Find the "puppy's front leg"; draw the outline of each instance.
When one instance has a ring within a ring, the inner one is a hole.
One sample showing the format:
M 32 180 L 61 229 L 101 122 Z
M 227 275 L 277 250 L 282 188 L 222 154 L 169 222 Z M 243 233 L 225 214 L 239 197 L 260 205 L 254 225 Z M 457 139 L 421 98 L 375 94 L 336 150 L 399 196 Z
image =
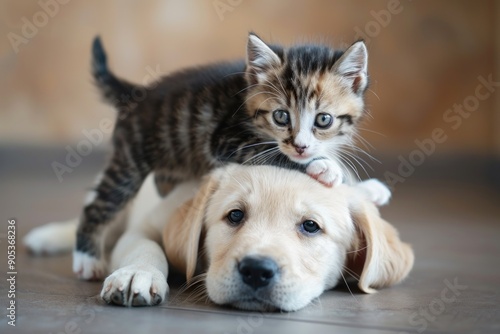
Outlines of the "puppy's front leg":
M 113 251 L 111 263 L 114 271 L 111 275 L 106 278 L 103 285 L 101 296 L 106 302 L 124 306 L 148 306 L 160 304 L 166 298 L 168 291 L 167 277 L 168 275 L 168 267 L 166 257 L 158 241 L 144 233 L 136 230 L 129 230 L 121 237 Z
M 193 182 L 181 184 L 176 188 L 162 201 L 158 196 L 150 177 L 141 190 L 130 213 L 128 229 L 122 236 L 113 250 L 111 257 L 111 269 L 115 271 L 105 280 L 102 291 L 101 296 L 106 302 L 124 306 L 141 306 L 156 305 L 165 300 L 169 289 L 167 284 L 168 270 L 167 260 L 161 242 L 162 234 L 165 226 L 171 216 L 183 202 L 194 196 L 198 187 L 198 182 Z

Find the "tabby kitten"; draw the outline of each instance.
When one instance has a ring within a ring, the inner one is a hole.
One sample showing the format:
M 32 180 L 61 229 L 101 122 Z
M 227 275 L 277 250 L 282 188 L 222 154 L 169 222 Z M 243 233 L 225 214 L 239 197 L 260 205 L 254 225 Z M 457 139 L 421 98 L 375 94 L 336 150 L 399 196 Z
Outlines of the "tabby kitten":
M 355 126 L 363 115 L 364 95 L 367 85 L 367 51 L 363 42 L 357 42 L 344 51 L 316 45 L 301 45 L 288 48 L 266 44 L 256 35 L 251 33 L 248 38 L 246 62 L 227 63 L 189 69 L 164 77 L 156 87 L 149 89 L 119 79 L 109 71 L 101 41 L 96 37 L 93 46 L 93 74 L 106 99 L 115 105 L 119 113 L 112 139 L 114 152 L 98 184 L 84 207 L 77 234 L 77 241 L 72 269 L 83 279 L 101 278 L 105 273 L 102 243 L 99 239 L 104 227 L 109 224 L 136 194 L 146 176 L 153 171 L 158 185 L 165 194 L 179 182 L 203 176 L 213 168 L 230 162 L 279 165 L 302 170 L 327 186 L 342 183 L 343 175 L 337 152 L 341 147 L 351 145 Z M 141 99 L 132 97 L 137 96 L 142 92 Z

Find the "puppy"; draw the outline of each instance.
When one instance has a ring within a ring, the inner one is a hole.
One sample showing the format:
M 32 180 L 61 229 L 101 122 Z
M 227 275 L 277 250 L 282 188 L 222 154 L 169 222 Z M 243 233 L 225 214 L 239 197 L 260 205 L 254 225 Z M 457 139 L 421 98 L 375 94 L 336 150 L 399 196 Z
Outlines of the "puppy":
M 205 178 L 201 185 L 195 182 L 180 185 L 163 201 L 155 193 L 153 181 L 147 180 L 128 216 L 128 227 L 111 252 L 111 275 L 106 278 L 101 295 L 106 302 L 126 306 L 155 305 L 164 301 L 168 293 L 166 278 L 170 267 L 185 274 L 189 283 L 197 274 L 204 279 L 208 296 L 214 303 L 249 310 L 271 311 L 275 310 L 294 311 L 303 308 L 324 291 L 333 288 L 345 274 L 355 277 L 361 290 L 367 293 L 398 282 L 405 278 L 412 267 L 414 257 L 411 247 L 400 240 L 397 231 L 380 217 L 376 205 L 386 204 L 390 196 L 388 189 L 376 180 L 368 180 L 353 186 L 343 185 L 333 188 L 327 188 L 298 172 L 270 166 L 252 166 L 230 165 L 214 171 Z M 34 241 L 44 235 L 39 229 L 37 235 L 28 235 L 25 240 L 34 252 Z

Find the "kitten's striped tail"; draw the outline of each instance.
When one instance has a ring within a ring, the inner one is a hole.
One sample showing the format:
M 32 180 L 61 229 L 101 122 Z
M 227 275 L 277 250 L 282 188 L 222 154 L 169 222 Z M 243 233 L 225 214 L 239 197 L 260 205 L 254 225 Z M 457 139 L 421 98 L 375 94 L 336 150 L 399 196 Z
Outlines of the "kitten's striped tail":
M 134 89 L 140 89 L 139 86 L 134 85 L 116 77 L 109 69 L 107 65 L 107 57 L 100 38 L 98 35 L 93 41 L 92 50 L 92 71 L 96 84 L 101 91 L 105 99 L 116 107 L 120 112 L 129 110 L 135 106 L 133 99 L 133 93 Z

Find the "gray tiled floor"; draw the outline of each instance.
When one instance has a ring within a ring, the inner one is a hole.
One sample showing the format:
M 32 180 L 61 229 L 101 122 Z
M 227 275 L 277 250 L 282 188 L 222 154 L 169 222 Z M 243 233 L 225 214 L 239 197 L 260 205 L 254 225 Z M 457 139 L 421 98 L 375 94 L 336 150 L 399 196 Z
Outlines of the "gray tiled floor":
M 188 293 L 179 295 L 174 288 L 170 302 L 151 308 L 128 309 L 104 305 L 98 298 L 100 284 L 77 281 L 71 273 L 71 259 L 69 255 L 52 258 L 32 258 L 18 246 L 17 263 L 17 325 L 14 329 L 6 324 L 5 309 L 7 303 L 6 280 L 0 280 L 0 304 L 3 310 L 0 325 L 0 333 L 96 333 L 119 332 L 146 333 L 150 332 L 169 333 L 353 333 L 403 332 L 500 333 L 500 197 L 491 190 L 480 185 L 423 181 L 414 179 L 397 187 L 391 205 L 383 210 L 383 215 L 399 229 L 403 239 L 413 244 L 416 255 L 416 262 L 410 277 L 402 284 L 381 291 L 375 295 L 351 294 L 344 287 L 328 292 L 310 306 L 298 312 L 281 314 L 247 313 L 187 300 Z M 51 220 L 62 220 L 76 215 L 86 188 L 91 182 L 95 168 L 82 166 L 60 184 L 50 169 L 50 162 L 37 163 L 36 173 L 28 173 L 26 168 L 0 172 L 1 254 L 6 254 L 5 236 L 7 219 L 14 216 L 17 220 L 18 240 L 32 227 Z M 6 255 L 0 255 L 0 269 L 6 273 Z M 447 287 L 454 284 L 461 286 L 454 292 Z

